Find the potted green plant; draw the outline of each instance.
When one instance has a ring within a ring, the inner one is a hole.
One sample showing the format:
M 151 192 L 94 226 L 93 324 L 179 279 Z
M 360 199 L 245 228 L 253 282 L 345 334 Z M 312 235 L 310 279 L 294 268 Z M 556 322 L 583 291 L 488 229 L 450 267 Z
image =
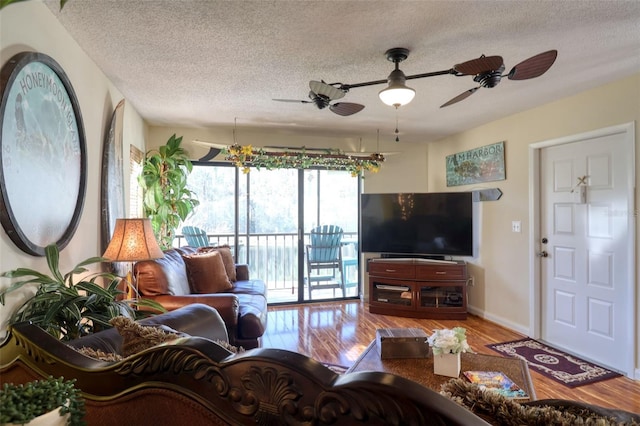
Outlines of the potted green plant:
M 36 284 L 37 288 L 35 295 L 24 303 L 10 318 L 9 325 L 29 320 L 60 340 L 71 340 L 111 326 L 109 320 L 121 314 L 133 318 L 149 315 L 149 310 L 138 310 L 133 307 L 147 307 L 156 312 L 165 312 L 164 308 L 155 301 L 144 299 L 118 300 L 124 292 L 118 288 L 121 278 L 111 273 L 103 272 L 90 272 L 85 266 L 107 261 L 101 257 L 91 257 L 78 264 L 68 273 L 62 274 L 59 269 L 59 248 L 54 244 L 45 247 L 45 255 L 51 275 L 47 275 L 32 269 L 20 268 L 2 273 L 0 277 L 20 279 L 0 292 L 0 304 L 5 304 L 6 295 L 27 285 Z M 77 275 L 82 276 L 76 283 Z
M 54 378 L 50 376 L 45 379 L 19 384 L 4 383 L 0 392 L 0 424 L 31 425 L 39 424 L 44 425 L 66 424 L 71 425 L 84 425 L 85 405 L 80 390 L 75 387 L 75 380 L 64 380 L 64 378 Z
M 142 172 L 139 180 L 144 192 L 144 216 L 150 218 L 154 232 L 160 246 L 163 250 L 171 248 L 176 230 L 182 221 L 186 219 L 199 203 L 194 194 L 187 187 L 187 178 L 193 167 L 185 151 L 181 146 L 182 137 L 177 137 L 174 133 L 164 145 L 155 150 L 150 150 L 146 154 Z

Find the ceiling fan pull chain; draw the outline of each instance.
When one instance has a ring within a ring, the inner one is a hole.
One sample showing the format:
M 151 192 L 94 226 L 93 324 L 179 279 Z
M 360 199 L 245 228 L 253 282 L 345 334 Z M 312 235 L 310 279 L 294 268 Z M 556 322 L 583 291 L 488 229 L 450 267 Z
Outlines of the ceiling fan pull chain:
M 237 121 L 237 117 L 235 117 L 234 120 L 234 126 L 232 134 L 233 136 L 233 144 L 236 145 L 237 145 L 236 137 Z
M 399 142 L 399 138 L 398 121 L 398 107 L 396 107 L 396 126 L 395 131 L 396 137 L 395 141 L 398 142 Z

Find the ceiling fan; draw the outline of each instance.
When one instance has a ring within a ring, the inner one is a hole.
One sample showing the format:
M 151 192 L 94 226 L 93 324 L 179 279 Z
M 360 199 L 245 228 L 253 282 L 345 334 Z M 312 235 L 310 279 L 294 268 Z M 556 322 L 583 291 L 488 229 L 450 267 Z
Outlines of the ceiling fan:
M 503 74 L 505 66 L 502 56 L 483 56 L 455 65 L 447 70 L 423 73 L 407 76 L 399 68 L 399 63 L 408 58 L 410 50 L 404 48 L 392 48 L 385 52 L 386 58 L 395 64 L 395 68 L 386 79 L 353 84 L 333 83 L 328 84 L 323 81 L 310 81 L 311 92 L 308 94 L 312 101 L 300 101 L 276 99 L 280 101 L 310 103 L 315 103 L 321 109 L 326 107 L 333 100 L 342 98 L 350 89 L 388 83 L 388 87 L 382 90 L 379 95 L 383 102 L 397 108 L 410 102 L 415 95 L 415 91 L 405 85 L 406 80 L 416 79 L 450 74 L 457 77 L 472 76 L 477 86 L 462 93 L 443 104 L 441 108 L 454 104 L 465 99 L 482 87 L 491 88 L 499 84 L 502 78 L 506 77 L 511 80 L 524 80 L 538 77 L 545 73 L 553 64 L 557 57 L 557 50 L 550 50 L 531 57 L 515 65 L 507 74 Z M 331 110 L 341 115 L 351 115 L 363 109 L 364 105 L 348 103 L 337 103 L 330 106 Z
M 318 109 L 323 109 L 327 107 L 333 112 L 339 115 L 344 116 L 352 115 L 364 109 L 364 105 L 345 102 L 331 103 L 332 101 L 343 98 L 347 91 L 328 84 L 323 81 L 310 81 L 309 85 L 310 89 L 308 96 L 310 100 L 276 99 L 273 101 L 303 103 L 311 103 L 316 105 Z
M 457 76 L 474 75 L 473 80 L 478 83 L 478 86 L 468 90 L 453 98 L 441 106 L 441 108 L 451 105 L 465 99 L 482 87 L 491 88 L 496 86 L 504 76 L 511 80 L 524 80 L 538 77 L 545 73 L 553 64 L 557 57 L 557 50 L 549 50 L 529 58 L 517 64 L 510 70 L 508 74 L 503 74 L 505 67 L 502 57 L 498 56 L 487 57 L 483 55 L 479 58 L 475 59 L 456 65 L 452 68 Z

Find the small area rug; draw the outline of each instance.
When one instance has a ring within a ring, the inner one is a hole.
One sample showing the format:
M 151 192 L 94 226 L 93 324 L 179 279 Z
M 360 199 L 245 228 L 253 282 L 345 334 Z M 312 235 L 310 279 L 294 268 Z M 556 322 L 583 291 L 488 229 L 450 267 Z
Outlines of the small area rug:
M 612 378 L 622 376 L 618 373 L 588 362 L 550 347 L 530 338 L 513 341 L 487 345 L 491 349 L 502 354 L 516 357 L 526 360 L 530 368 L 568 387 L 572 388 Z

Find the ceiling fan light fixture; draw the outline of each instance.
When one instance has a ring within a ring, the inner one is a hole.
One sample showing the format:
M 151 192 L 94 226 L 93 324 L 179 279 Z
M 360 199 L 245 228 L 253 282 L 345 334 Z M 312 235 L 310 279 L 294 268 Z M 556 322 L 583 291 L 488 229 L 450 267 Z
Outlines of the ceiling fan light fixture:
M 405 86 L 406 87 L 389 87 L 383 90 L 378 94 L 382 102 L 390 106 L 400 107 L 409 103 L 414 98 L 415 94 L 415 90 Z
M 382 102 L 390 106 L 395 106 L 396 108 L 410 103 L 415 96 L 415 90 L 405 85 L 406 78 L 403 72 L 396 68 L 388 77 L 389 86 L 378 93 Z

